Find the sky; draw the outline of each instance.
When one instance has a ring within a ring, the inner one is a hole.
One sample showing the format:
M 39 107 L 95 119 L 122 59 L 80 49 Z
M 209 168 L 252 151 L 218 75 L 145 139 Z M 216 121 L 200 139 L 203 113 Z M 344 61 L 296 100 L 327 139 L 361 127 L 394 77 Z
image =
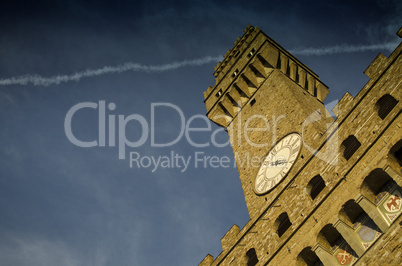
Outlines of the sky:
M 401 40 L 395 34 L 402 24 L 402 6 L 400 1 L 210 1 L 78 1 L 7 1 L 0 10 L 0 181 L 0 265 L 51 265 L 69 266 L 82 265 L 197 265 L 209 253 L 215 257 L 221 252 L 221 238 L 234 223 L 242 227 L 249 218 L 227 134 L 205 118 L 204 91 L 214 85 L 213 68 L 249 24 L 259 28 L 312 69 L 331 90 L 325 103 L 331 105 L 349 91 L 354 97 L 369 79 L 362 72 L 380 52 L 388 56 Z M 226 163 L 217 164 L 207 160 L 208 156 L 224 159 Z

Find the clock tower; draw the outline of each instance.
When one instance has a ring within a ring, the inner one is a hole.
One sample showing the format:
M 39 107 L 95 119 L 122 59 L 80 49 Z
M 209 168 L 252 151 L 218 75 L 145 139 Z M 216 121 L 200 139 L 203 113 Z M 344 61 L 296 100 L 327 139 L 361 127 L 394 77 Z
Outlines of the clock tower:
M 333 120 L 323 105 L 323 101 L 328 93 L 328 88 L 321 82 L 316 74 L 256 27 L 248 26 L 241 37 L 234 43 L 234 48 L 225 53 L 224 60 L 216 65 L 214 73 L 216 84 L 204 93 L 207 115 L 211 120 L 228 131 L 243 189 L 250 217 L 258 215 L 261 210 L 275 199 L 283 188 L 291 185 L 293 178 L 302 165 L 316 150 L 318 141 L 325 137 L 328 126 L 332 124 Z
M 249 25 L 214 70 L 215 84 L 204 92 L 208 118 L 228 131 L 250 218 L 243 228 L 233 225 L 221 239 L 222 251 L 215 259 L 209 254 L 201 261 L 200 266 L 231 265 L 312 265 L 338 266 L 358 264 L 365 265 L 401 265 L 402 181 L 402 44 L 398 46 L 389 57 L 379 54 L 364 72 L 370 79 L 355 97 L 346 92 L 333 109 L 334 117 L 330 116 L 322 103 L 329 91 L 315 73 L 257 28 Z M 402 28 L 396 33 L 402 38 Z

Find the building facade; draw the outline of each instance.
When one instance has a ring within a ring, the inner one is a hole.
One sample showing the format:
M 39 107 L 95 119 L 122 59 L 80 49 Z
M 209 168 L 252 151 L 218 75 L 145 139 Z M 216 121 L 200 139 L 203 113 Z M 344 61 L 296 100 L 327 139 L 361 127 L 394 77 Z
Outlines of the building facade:
M 380 53 L 364 72 L 370 79 L 355 98 L 346 93 L 332 111 L 337 117 L 332 117 L 322 104 L 329 91 L 327 87 L 314 72 L 256 27 L 248 26 L 215 69 L 214 73 L 216 84 L 205 91 L 204 95 L 208 118 L 226 129 L 230 138 L 250 218 L 249 222 L 241 229 L 235 225 L 222 237 L 222 252 L 215 258 L 208 254 L 199 265 L 402 265 L 402 236 L 400 228 L 402 224 L 402 119 L 401 112 L 402 90 L 402 44 L 388 58 Z M 402 38 L 402 30 L 397 33 Z

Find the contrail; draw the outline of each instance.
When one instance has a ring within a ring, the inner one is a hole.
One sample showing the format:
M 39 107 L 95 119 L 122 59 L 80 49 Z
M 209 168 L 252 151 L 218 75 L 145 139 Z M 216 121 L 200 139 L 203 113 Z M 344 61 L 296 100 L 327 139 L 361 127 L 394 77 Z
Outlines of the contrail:
M 370 51 L 384 50 L 391 51 L 391 52 L 398 46 L 399 42 L 388 42 L 388 43 L 368 45 L 356 45 L 344 44 L 333 46 L 328 47 L 312 48 L 296 48 L 289 51 L 291 53 L 295 55 L 301 55 L 310 56 L 314 55 L 318 56 L 325 55 L 329 55 L 343 53 L 350 53 Z
M 110 73 L 119 73 L 127 71 L 131 71 L 153 73 L 163 72 L 180 68 L 186 66 L 198 66 L 222 60 L 222 57 L 212 57 L 208 56 L 200 59 L 188 60 L 161 65 L 145 65 L 131 62 L 115 66 L 107 66 L 97 69 L 88 69 L 84 71 L 68 75 L 59 75 L 48 77 L 43 77 L 39 75 L 27 75 L 9 78 L 0 80 L 0 85 L 23 85 L 32 84 L 36 86 L 46 86 L 63 83 L 63 82 L 78 81 L 82 78 L 97 76 Z
M 48 77 L 43 77 L 39 75 L 31 75 L 31 74 L 3 79 L 0 80 L 0 85 L 23 85 L 32 84 L 36 86 L 46 86 L 63 83 L 63 82 L 78 81 L 82 78 L 97 76 L 110 73 L 119 73 L 127 71 L 154 73 L 163 72 L 176 69 L 187 66 L 198 66 L 222 60 L 222 56 L 213 57 L 209 56 L 200 59 L 188 60 L 161 65 L 147 65 L 131 62 L 115 66 L 107 66 L 97 69 L 89 69 L 69 75 L 59 75 Z M 381 50 L 393 51 L 399 43 L 397 42 L 389 42 L 389 43 L 366 45 L 357 45 L 343 44 L 329 47 L 311 48 L 296 48 L 288 51 L 295 55 L 315 56 L 328 55 L 342 53 L 350 53 Z

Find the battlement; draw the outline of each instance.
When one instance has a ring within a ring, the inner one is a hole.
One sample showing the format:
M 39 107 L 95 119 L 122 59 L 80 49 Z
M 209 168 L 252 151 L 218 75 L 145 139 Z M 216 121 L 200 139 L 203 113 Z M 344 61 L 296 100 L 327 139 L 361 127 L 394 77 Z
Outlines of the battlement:
M 238 56 L 246 49 L 248 45 L 254 37 L 258 34 L 258 30 L 254 30 L 256 29 L 250 25 L 248 25 L 244 31 L 244 35 L 239 37 L 238 38 L 234 43 L 234 47 L 233 48 L 228 50 L 224 56 L 224 60 L 216 65 L 214 69 L 215 70 L 214 75 L 216 79 L 217 79 L 221 78 L 224 71 L 226 67 L 227 66 L 233 63 Z
M 198 265 L 292 265 L 296 264 L 351 265 L 358 263 L 364 265 L 399 265 L 401 249 L 400 241 L 402 218 L 402 85 L 401 81 L 402 45 L 401 43 L 388 58 L 381 54 L 363 72 L 371 78 L 356 96 L 346 93 L 333 109 L 337 119 L 331 123 L 322 131 L 317 127 L 304 128 L 300 125 L 310 118 L 310 113 L 317 114 L 316 108 L 321 107 L 328 90 L 313 72 L 258 29 L 247 26 L 244 36 L 235 41 L 235 47 L 239 46 L 238 50 L 229 50 L 224 61 L 215 68 L 216 84 L 204 93 L 209 118 L 218 124 L 226 127 L 233 121 L 233 126 L 226 129 L 235 136 L 241 131 L 241 122 L 254 115 L 265 116 L 286 116 L 287 120 L 275 128 L 280 132 L 271 139 L 274 144 L 268 147 L 256 147 L 245 142 L 241 145 L 231 142 L 234 152 L 264 156 L 282 146 L 280 137 L 296 132 L 304 135 L 301 153 L 290 170 L 276 187 L 264 194 L 257 194 L 253 189 L 253 183 L 259 175 L 255 167 L 245 165 L 238 168 L 241 182 L 251 219 L 241 229 L 235 224 L 221 239 L 222 251 L 215 259 L 209 254 Z M 254 140 L 265 140 L 272 136 L 262 131 L 254 130 Z M 234 120 L 241 110 L 242 119 Z M 252 129 L 262 128 L 255 122 Z M 397 35 L 402 37 L 402 28 Z M 311 145 L 316 149 L 311 152 Z
M 205 102 L 207 110 L 207 116 L 220 126 L 227 127 L 245 105 L 251 100 L 256 92 L 273 71 L 280 71 L 296 83 L 304 90 L 322 102 L 323 102 L 329 91 L 327 87 L 322 83 L 314 72 L 266 35 L 257 27 L 247 26 L 244 35 L 236 40 L 234 48 L 228 51 L 225 55 L 223 61 L 217 64 L 214 74 L 216 83 L 213 87 L 209 87 L 204 93 Z

